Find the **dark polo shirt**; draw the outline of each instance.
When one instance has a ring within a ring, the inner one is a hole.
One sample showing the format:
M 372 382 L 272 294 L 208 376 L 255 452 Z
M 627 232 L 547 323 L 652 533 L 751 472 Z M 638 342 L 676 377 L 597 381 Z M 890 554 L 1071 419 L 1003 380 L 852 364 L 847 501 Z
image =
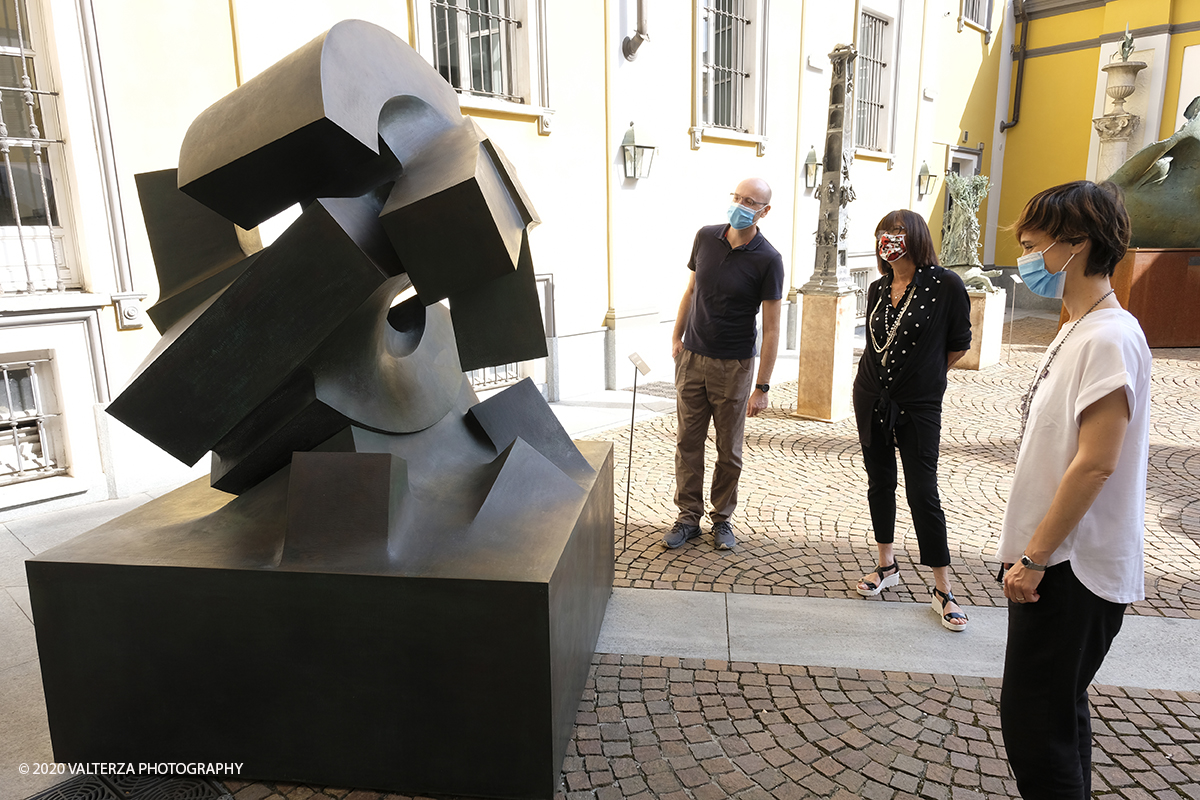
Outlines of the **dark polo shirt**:
M 755 344 L 757 333 L 755 319 L 762 301 L 783 299 L 784 267 L 782 257 L 759 231 L 748 244 L 733 249 L 725 237 L 728 224 L 701 227 L 696 235 L 688 267 L 695 272 L 695 284 L 683 341 L 688 350 L 711 358 L 740 360 L 756 356 Z

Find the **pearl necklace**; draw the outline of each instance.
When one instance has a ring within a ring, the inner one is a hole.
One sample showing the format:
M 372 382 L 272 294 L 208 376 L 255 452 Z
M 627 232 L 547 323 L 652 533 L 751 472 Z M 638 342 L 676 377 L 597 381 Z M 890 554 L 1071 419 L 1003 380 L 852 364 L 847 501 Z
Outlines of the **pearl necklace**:
M 880 346 L 872 325 L 868 324 L 872 346 L 876 354 L 882 354 L 881 365 L 886 366 L 890 346 L 893 342 L 902 320 L 915 294 L 914 283 L 910 283 L 909 289 L 906 289 L 907 299 L 900 309 L 894 322 L 887 333 L 885 342 Z M 885 297 L 882 292 L 871 315 L 870 320 L 873 320 L 878 313 Z M 888 297 L 890 304 L 890 287 Z
M 1040 371 L 1021 402 L 1020 411 L 1021 425 L 1017 443 L 1017 449 L 1019 453 L 1027 425 L 1033 398 L 1042 381 L 1048 376 L 1051 365 L 1060 350 L 1075 329 L 1098 305 L 1115 292 L 1115 289 L 1111 289 L 1103 295 L 1082 315 L 1072 325 L 1067 332 L 1050 353 L 1044 365 Z

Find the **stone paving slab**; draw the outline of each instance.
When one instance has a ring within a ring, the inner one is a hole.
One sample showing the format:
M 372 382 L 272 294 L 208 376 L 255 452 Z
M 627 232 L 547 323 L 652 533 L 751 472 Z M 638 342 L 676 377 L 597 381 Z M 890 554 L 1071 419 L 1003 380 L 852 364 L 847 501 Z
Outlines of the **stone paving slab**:
M 802 665 L 938 673 L 997 678 L 1002 675 L 1007 639 L 1007 609 L 965 607 L 971 618 L 966 632 L 946 632 L 928 605 L 909 603 L 876 603 L 866 612 L 858 600 L 615 588 L 597 644 L 597 652 L 642 655 L 658 655 Z M 1094 680 L 1101 683 L 1182 691 L 1200 691 L 1200 675 L 1194 662 L 1200 650 L 1200 620 L 1129 615 Z
M 738 510 L 733 520 L 740 544 L 733 552 L 715 552 L 707 535 L 676 551 L 664 550 L 659 540 L 675 518 L 673 464 L 675 416 L 671 413 L 635 425 L 627 548 L 618 540 L 616 586 L 855 599 L 854 585 L 872 566 L 874 550 L 860 450 L 852 419 L 830 424 L 791 418 L 797 384 L 780 375 L 771 392 L 771 408 L 748 421 Z M 1014 466 L 1019 402 L 1055 329 L 1054 321 L 1025 317 L 1014 324 L 1013 345 L 1003 350 L 1008 361 L 981 371 L 951 370 L 944 406 L 940 471 L 941 491 L 948 522 L 955 594 L 967 605 L 1004 607 L 1005 601 L 996 577 L 995 551 Z M 1200 618 L 1200 349 L 1155 349 L 1154 355 L 1146 533 L 1146 600 L 1132 605 L 1130 614 Z M 871 601 L 928 602 L 932 572 L 915 564 L 918 555 L 907 507 L 900 498 L 895 549 L 905 583 Z M 629 450 L 629 429 L 623 426 L 597 434 L 623 454 Z M 626 476 L 623 463 L 615 474 L 619 533 L 622 529 Z M 714 455 L 709 447 L 709 474 Z
M 838 800 L 998 800 L 1017 796 L 998 727 L 999 680 L 931 674 L 657 657 L 606 655 L 595 658 L 564 764 L 558 800 L 616 800 L 624 798 L 684 800 L 830 798 Z M 1200 693 L 1132 690 L 1096 685 L 1092 691 L 1094 734 L 1093 797 L 1119 799 L 1200 797 Z M 407 800 L 407 796 L 305 785 L 225 782 L 238 800 Z

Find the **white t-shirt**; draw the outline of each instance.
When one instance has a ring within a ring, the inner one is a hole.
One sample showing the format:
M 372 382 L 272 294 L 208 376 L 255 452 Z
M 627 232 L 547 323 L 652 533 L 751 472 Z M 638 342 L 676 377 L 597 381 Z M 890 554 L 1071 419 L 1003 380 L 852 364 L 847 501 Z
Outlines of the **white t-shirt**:
M 1135 318 L 1123 309 L 1098 309 L 1083 317 L 1058 353 L 1033 398 L 1002 527 L 997 556 L 1005 563 L 1017 562 L 1049 508 L 1063 476 L 1077 452 L 1081 414 L 1089 405 L 1124 386 L 1131 415 L 1117 465 L 1084 517 L 1049 559 L 1049 566 L 1070 560 L 1075 577 L 1095 595 L 1113 602 L 1126 603 L 1144 599 L 1143 543 L 1148 447 L 1151 357 L 1142 329 Z M 1072 327 L 1064 325 L 1039 366 L 1039 374 L 1047 356 Z

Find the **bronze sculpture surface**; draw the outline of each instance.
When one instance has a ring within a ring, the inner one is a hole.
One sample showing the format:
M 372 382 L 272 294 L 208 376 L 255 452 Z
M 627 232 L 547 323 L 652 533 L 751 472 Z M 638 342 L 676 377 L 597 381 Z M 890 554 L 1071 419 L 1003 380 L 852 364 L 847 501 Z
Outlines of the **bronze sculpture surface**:
M 1170 137 L 1145 147 L 1126 161 L 1109 179 L 1124 190 L 1126 207 L 1130 215 L 1132 231 L 1130 246 L 1144 248 L 1200 248 L 1200 227 L 1195 223 L 1200 217 L 1200 98 L 1195 98 L 1187 108 L 1185 124 Z

